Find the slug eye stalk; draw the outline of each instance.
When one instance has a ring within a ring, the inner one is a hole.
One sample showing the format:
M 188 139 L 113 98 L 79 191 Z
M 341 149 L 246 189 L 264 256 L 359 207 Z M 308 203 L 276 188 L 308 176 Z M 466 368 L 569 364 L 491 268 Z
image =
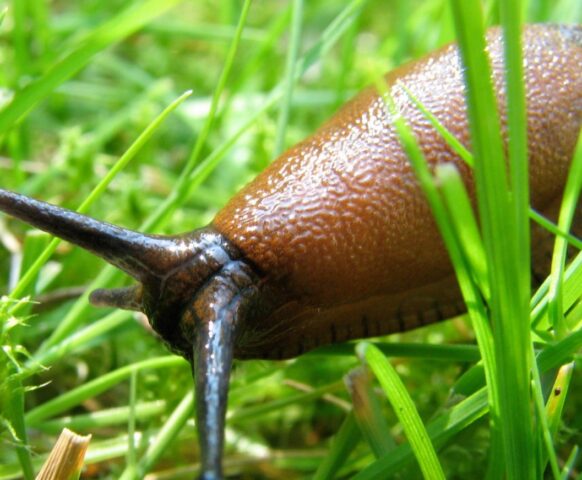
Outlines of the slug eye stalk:
M 29 224 L 62 239 L 66 240 L 102 258 L 134 278 L 142 282 L 146 281 L 152 276 L 160 273 L 161 261 L 161 256 L 172 247 L 172 237 L 148 235 L 126 229 L 59 207 L 12 192 L 0 189 L 0 210 Z

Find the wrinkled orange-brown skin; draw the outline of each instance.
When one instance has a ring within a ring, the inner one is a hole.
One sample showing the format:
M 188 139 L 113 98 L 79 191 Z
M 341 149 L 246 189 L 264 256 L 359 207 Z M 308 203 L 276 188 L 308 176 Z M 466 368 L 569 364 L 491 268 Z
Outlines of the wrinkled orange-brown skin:
M 285 298 L 275 312 L 243 331 L 237 357 L 288 357 L 324 343 L 403 330 L 455 314 L 462 309 L 450 263 L 427 204 L 387 115 L 383 101 L 372 87 L 355 97 L 312 136 L 287 151 L 236 196 L 218 214 L 212 224 L 266 274 L 266 282 Z M 544 210 L 560 196 L 581 124 L 582 112 L 582 28 L 574 27 L 559 28 L 539 25 L 526 27 L 523 38 L 528 115 L 531 193 L 533 207 Z M 457 48 L 452 44 L 429 56 L 389 73 L 386 78 L 398 107 L 414 131 L 430 165 L 451 161 L 458 167 L 472 191 L 469 169 L 450 149 L 396 82 L 401 82 L 467 147 L 469 143 L 462 73 Z M 505 105 L 503 87 L 503 48 L 498 28 L 488 33 L 488 46 L 503 125 L 505 130 Z

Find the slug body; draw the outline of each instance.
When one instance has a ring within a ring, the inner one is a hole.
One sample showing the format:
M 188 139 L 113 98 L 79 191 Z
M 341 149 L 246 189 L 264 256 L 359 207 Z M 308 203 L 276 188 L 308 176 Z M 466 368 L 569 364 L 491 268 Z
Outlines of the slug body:
M 179 236 L 151 236 L 129 231 L 6 191 L 0 191 L 0 209 L 31 224 L 88 249 L 136 278 L 141 285 L 127 289 L 94 291 L 92 303 L 142 311 L 171 349 L 191 360 L 196 381 L 197 417 L 201 446 L 203 479 L 222 478 L 221 461 L 228 380 L 233 358 L 288 358 L 324 344 L 406 330 L 453 316 L 464 309 L 448 257 L 421 192 L 377 91 L 370 87 L 352 100 L 314 135 L 286 152 L 228 203 L 209 227 Z M 582 31 L 581 27 L 527 26 L 523 36 L 528 114 L 531 201 L 534 208 L 548 212 L 560 198 L 582 121 Z M 401 113 L 410 124 L 430 164 L 454 162 L 473 194 L 470 170 L 451 150 L 401 88 L 401 83 L 463 143 L 470 146 L 465 107 L 462 69 L 456 46 L 452 44 L 423 59 L 404 66 L 386 76 L 387 83 Z M 505 124 L 503 48 L 500 30 L 492 28 L 487 37 L 503 129 Z M 580 234 L 579 219 L 574 232 Z

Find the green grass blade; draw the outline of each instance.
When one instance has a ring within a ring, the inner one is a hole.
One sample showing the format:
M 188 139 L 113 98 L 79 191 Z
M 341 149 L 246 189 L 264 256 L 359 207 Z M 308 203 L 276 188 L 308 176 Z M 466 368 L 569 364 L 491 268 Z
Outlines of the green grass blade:
M 535 475 L 533 428 L 530 410 L 530 350 L 531 346 L 529 324 L 529 269 L 524 273 L 523 268 L 530 260 L 523 260 L 525 255 L 529 255 L 529 242 L 523 227 L 526 216 L 521 200 L 517 201 L 510 194 L 509 187 L 517 188 L 514 182 L 523 181 L 520 171 L 515 173 L 511 180 L 507 179 L 506 167 L 495 98 L 492 87 L 491 71 L 485 49 L 481 10 L 475 3 L 452 0 L 456 29 L 463 61 L 471 135 L 474 155 L 478 202 L 491 286 L 491 311 L 497 365 L 511 365 L 512 368 L 498 369 L 492 380 L 498 387 L 499 396 L 494 398 L 494 432 L 490 476 L 497 477 L 504 471 L 511 478 L 533 479 Z M 518 140 L 513 153 L 519 155 L 521 140 Z M 513 192 L 522 196 L 524 187 L 520 186 L 520 192 Z M 512 50 L 518 49 L 520 45 L 513 45 Z
M 353 408 L 353 413 L 363 437 L 369 445 L 376 458 L 380 458 L 385 455 L 389 454 L 396 446 L 391 434 L 388 424 L 382 414 L 380 404 L 372 388 L 372 378 L 368 369 L 359 367 L 352 370 L 343 378 L 351 397 Z
M 557 237 L 555 243 L 553 254 L 548 295 L 548 312 L 550 323 L 554 328 L 559 338 L 563 337 L 566 333 L 568 329 L 563 314 L 564 310 L 563 299 L 563 280 L 565 264 L 567 253 L 567 244 L 564 238 Z M 582 133 L 578 139 L 576 150 L 564 191 L 563 198 L 558 221 L 558 228 L 565 231 L 569 230 L 577 208 L 580 208 L 579 204 L 580 194 L 582 187 Z
M 3 382 L 2 403 L 3 409 L 1 416 L 4 423 L 9 422 L 9 429 L 12 433 L 17 455 L 22 471 L 23 476 L 27 480 L 31 480 L 35 478 L 31 454 L 28 444 L 28 438 L 24 413 L 24 388 L 20 380 L 13 375 Z
M 466 163 L 471 166 L 473 166 L 473 158 L 471 153 L 439 120 L 433 113 L 429 111 L 407 87 L 406 85 L 401 85 L 409 98 L 423 114 L 439 134 L 460 158 Z
M 445 479 L 444 474 L 429 436 L 415 407 L 396 371 L 380 351 L 371 344 L 364 342 L 357 345 L 357 352 L 361 359 L 366 362 L 377 378 L 401 423 L 425 478 L 430 479 Z
M 279 111 L 275 141 L 274 155 L 277 156 L 283 152 L 285 144 L 285 135 L 290 112 L 290 107 L 296 75 L 295 70 L 297 65 L 297 61 L 301 40 L 301 25 L 303 14 L 303 0 L 294 0 L 293 2 L 290 38 L 287 57 L 285 76 L 283 80 L 284 84 L 284 91 L 282 100 Z
M 486 301 L 491 297 L 484 251 L 483 243 L 469 197 L 458 171 L 452 164 L 443 164 L 437 166 L 435 170 L 435 176 L 447 208 L 451 213 L 449 217 L 453 228 L 459 240 L 460 247 L 468 265 L 468 270 L 474 278 Z
M 36 426 L 40 431 L 53 434 L 57 434 L 64 428 L 68 428 L 74 431 L 92 431 L 103 428 L 127 425 L 132 408 L 129 406 L 125 406 L 101 410 L 90 413 L 60 417 L 50 420 L 43 421 Z M 135 417 L 136 421 L 147 421 L 151 419 L 159 418 L 165 414 L 168 409 L 168 403 L 162 399 L 149 402 L 141 402 L 135 405 Z M 136 432 L 132 433 L 128 430 L 128 439 L 135 438 Z
M 476 362 L 481 359 L 479 348 L 474 345 L 449 344 L 444 345 L 421 343 L 393 342 L 386 342 L 374 341 L 374 345 L 388 357 L 421 358 L 435 360 L 444 360 L 458 362 Z M 332 345 L 319 348 L 306 354 L 308 356 L 327 356 L 331 355 L 344 356 L 353 356 L 353 343 L 342 343 L 344 344 Z
M 61 395 L 37 407 L 30 410 L 25 416 L 26 424 L 30 427 L 40 423 L 44 420 L 64 412 L 72 407 L 109 389 L 115 385 L 130 378 L 133 372 L 138 372 L 142 370 L 165 368 L 175 368 L 179 366 L 187 366 L 185 360 L 180 357 L 170 356 L 166 356 L 146 360 L 122 367 Z
M 172 212 L 183 201 L 191 187 L 190 186 L 188 180 L 200 161 L 200 156 L 205 145 L 209 134 L 217 118 L 219 103 L 224 91 L 232 69 L 235 56 L 239 48 L 248 13 L 250 8 L 251 0 L 245 0 L 239 18 L 234 38 L 231 43 L 221 72 L 216 87 L 213 92 L 210 108 L 207 116 L 202 128 L 197 137 L 196 141 L 188 159 L 174 188 L 170 197 L 157 208 L 142 225 L 141 229 L 148 231 L 157 225 Z
M 328 454 L 320 464 L 313 477 L 313 480 L 329 480 L 336 478 L 336 474 L 341 467 L 353 451 L 361 437 L 359 429 L 353 413 L 351 411 L 346 417 L 340 428 L 333 438 L 331 442 L 330 450 Z
M 182 0 L 148 0 L 141 2 L 135 2 L 129 7 L 104 24 L 98 27 L 83 39 L 79 46 L 69 53 L 40 78 L 34 81 L 15 94 L 14 98 L 0 113 L 0 134 L 4 133 L 9 129 L 58 86 L 85 66 L 93 56 L 105 48 L 117 42 L 131 34 L 152 20 L 180 2 Z
M 545 471 L 548 460 L 551 466 L 552 473 L 555 479 L 560 480 L 561 478 L 557 457 L 553 442 L 557 436 L 558 430 L 562 422 L 562 415 L 569 388 L 572 378 L 574 367 L 574 362 L 561 366 L 557 374 L 546 404 L 544 412 L 540 412 L 539 416 L 544 420 L 544 438 L 546 450 L 543 454 L 540 464 L 540 471 Z
M 173 441 L 178 433 L 183 427 L 188 419 L 191 418 L 194 410 L 194 395 L 192 390 L 182 400 L 167 420 L 146 452 L 141 458 L 137 473 L 130 468 L 126 469 L 120 477 L 121 480 L 126 480 L 143 478 L 146 473 L 150 471 L 162 454 Z
M 492 380 L 497 377 L 497 361 L 495 357 L 494 346 L 491 329 L 487 316 L 487 312 L 479 286 L 474 282 L 469 260 L 464 256 L 463 252 L 473 251 L 473 245 L 461 246 L 460 240 L 467 237 L 453 228 L 455 224 L 450 218 L 454 216 L 465 216 L 468 209 L 457 211 L 463 203 L 463 198 L 449 199 L 449 203 L 445 204 L 437 188 L 421 150 L 414 136 L 405 119 L 401 117 L 391 97 L 386 95 L 387 106 L 401 143 L 410 161 L 420 185 L 431 208 L 434 217 L 452 262 L 459 284 L 479 345 L 488 382 L 492 408 L 494 412 L 497 404 L 498 392 L 496 385 Z M 453 176 L 450 180 L 441 173 L 440 183 L 455 181 Z M 489 288 L 488 283 L 480 289 L 485 291 Z M 380 91 L 386 90 L 379 85 Z M 440 170 L 445 173 L 450 170 Z
M 473 156 L 453 134 L 439 121 L 437 117 L 430 112 L 414 95 L 405 85 L 401 85 L 410 99 L 417 107 L 446 142 L 461 159 L 470 166 L 473 166 Z M 571 245 L 582 250 L 582 240 L 575 237 L 566 230 L 557 226 L 551 221 L 547 219 L 530 207 L 529 210 L 529 217 L 544 228 L 555 235 L 559 236 L 567 241 Z
M 576 463 L 578 459 L 579 451 L 580 449 L 578 445 L 575 445 L 572 450 L 569 456 L 566 460 L 563 467 L 562 471 L 561 480 L 567 480 L 571 478 L 574 478 L 575 472 Z M 577 476 L 578 480 L 580 479 L 580 475 Z
M 564 311 L 568 311 L 582 296 L 582 253 L 579 253 L 570 263 L 565 270 L 563 278 L 562 299 L 562 303 Z M 548 295 L 551 278 L 548 278 L 537 291 L 532 300 L 532 307 L 531 320 L 532 328 L 538 329 L 547 317 L 549 296 Z M 543 328 L 548 329 L 550 324 L 549 321 Z M 543 335 L 544 332 L 538 332 Z
M 135 370 L 131 372 L 130 379 L 130 384 L 128 420 L 128 447 L 126 459 L 127 468 L 136 472 L 138 464 L 135 439 L 137 414 L 137 393 L 138 375 Z
M 528 177 L 527 119 L 524 80 L 523 49 L 521 40 L 523 1 L 501 1 L 499 5 L 503 29 L 504 41 L 505 74 L 507 97 L 507 126 L 509 131 L 508 152 L 510 168 L 510 186 L 515 209 L 515 216 L 516 242 L 521 247 L 517 249 L 515 260 L 519 269 L 522 273 L 518 278 L 520 282 L 519 292 L 527 292 L 523 296 L 521 309 L 522 313 L 528 310 L 531 265 L 530 264 L 530 241 L 528 212 L 530 199 Z
M 247 421 L 251 419 L 263 416 L 291 405 L 305 403 L 321 397 L 329 393 L 335 392 L 342 389 L 343 385 L 341 382 L 334 382 L 334 383 L 317 388 L 307 392 L 289 396 L 284 398 L 280 398 L 269 402 L 236 410 L 227 415 L 228 421 L 233 422 Z
M 436 445 L 440 445 L 459 432 L 466 428 L 487 413 L 488 409 L 487 393 L 485 387 L 453 407 L 447 412 L 440 415 L 426 427 L 432 441 Z M 354 476 L 352 480 L 382 480 L 390 478 L 396 474 L 413 459 L 413 452 L 409 443 L 400 446 L 388 456 L 378 460 L 370 465 Z
M 146 128 L 119 159 L 106 175 L 95 187 L 77 210 L 80 213 L 85 213 L 95 201 L 99 198 L 116 176 L 138 153 L 172 112 L 177 108 L 191 95 L 191 91 L 187 91 L 165 108 Z M 21 295 L 21 291 L 26 288 L 35 277 L 37 273 L 54 252 L 61 240 L 55 238 L 38 258 L 34 265 L 30 267 L 10 294 L 10 298 L 17 298 Z M 77 320 L 79 316 L 69 314 L 59 325 L 51 335 L 43 344 L 39 350 L 40 353 L 59 343 L 77 327 Z M 110 269 L 111 276 L 114 270 Z M 88 292 L 84 297 L 88 297 Z

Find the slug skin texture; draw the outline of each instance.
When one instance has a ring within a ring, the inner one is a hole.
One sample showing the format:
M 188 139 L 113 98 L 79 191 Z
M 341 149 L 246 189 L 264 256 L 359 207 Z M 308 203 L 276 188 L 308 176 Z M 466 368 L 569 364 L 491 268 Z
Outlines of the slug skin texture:
M 430 211 L 388 117 L 383 100 L 374 88 L 368 88 L 351 100 L 313 135 L 287 151 L 232 199 L 218 214 L 211 225 L 227 238 L 287 296 L 288 302 L 262 326 L 271 335 L 263 349 L 257 337 L 251 346 L 282 357 L 298 354 L 288 334 L 291 330 L 303 339 L 297 350 L 306 350 L 318 344 L 412 328 L 444 317 L 462 308 L 450 263 Z M 581 46 L 582 30 L 579 26 L 530 25 L 523 30 L 525 85 L 527 94 L 531 195 L 533 207 L 544 212 L 560 198 L 581 124 L 582 108 Z M 460 170 L 470 192 L 474 194 L 470 169 L 452 151 L 399 85 L 404 85 L 431 113 L 470 150 L 461 64 L 457 45 L 449 45 L 422 59 L 390 72 L 385 78 L 399 110 L 411 126 L 430 165 L 451 162 Z M 503 46 L 499 27 L 489 30 L 487 38 L 503 132 L 506 136 L 506 106 L 504 90 Z

